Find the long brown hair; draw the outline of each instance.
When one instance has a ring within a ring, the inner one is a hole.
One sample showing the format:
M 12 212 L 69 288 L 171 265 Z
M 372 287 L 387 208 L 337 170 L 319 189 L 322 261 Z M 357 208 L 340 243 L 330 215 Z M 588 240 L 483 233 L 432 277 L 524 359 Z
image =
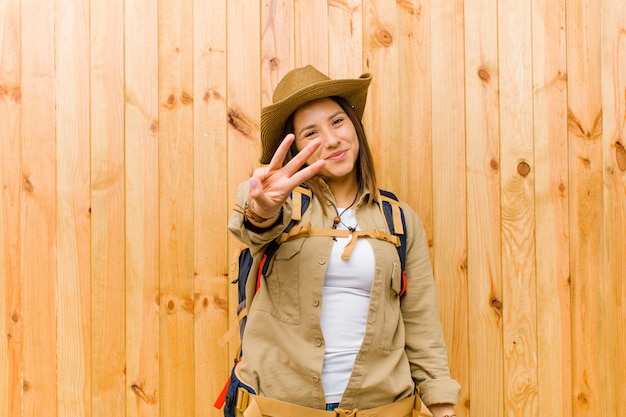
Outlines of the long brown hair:
M 353 108 L 344 98 L 336 96 L 328 97 L 336 102 L 348 116 L 355 128 L 359 144 L 359 153 L 355 163 L 359 193 L 361 193 L 366 189 L 372 193 L 374 197 L 369 200 L 371 202 L 378 197 L 378 189 L 373 158 L 367 139 L 363 125 L 361 120 L 355 112 Z M 322 200 L 323 198 L 319 174 L 310 179 L 305 183 L 311 190 L 318 199 Z M 290 115 L 287 121 L 283 133 L 283 137 L 290 133 L 294 133 L 294 127 L 293 122 L 295 112 Z M 299 151 L 294 140 L 288 152 L 283 165 L 290 161 Z M 326 211 L 326 204 L 321 204 L 324 211 Z

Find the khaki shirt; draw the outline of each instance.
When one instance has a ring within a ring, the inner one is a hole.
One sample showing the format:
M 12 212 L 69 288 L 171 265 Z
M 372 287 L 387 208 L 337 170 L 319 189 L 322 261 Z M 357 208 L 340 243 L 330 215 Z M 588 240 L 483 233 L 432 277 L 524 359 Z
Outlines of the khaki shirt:
M 450 378 L 447 356 L 440 323 L 428 246 L 424 228 L 418 216 L 406 203 L 402 202 L 406 223 L 407 244 L 406 267 L 408 282 L 406 293 L 401 302 L 398 293 L 400 289 L 401 267 L 396 248 L 393 244 L 376 239 L 369 239 L 376 261 L 375 274 L 363 343 L 354 363 L 353 371 L 341 402 L 341 407 L 366 409 L 381 406 L 412 395 L 417 385 L 423 402 L 427 405 L 442 403 L 456 404 L 460 389 L 459 384 Z M 239 375 L 243 383 L 253 388 L 259 395 L 312 408 L 325 409 L 325 398 L 321 377 L 325 346 L 320 321 L 323 285 L 330 252 L 334 242 L 330 236 L 292 239 L 280 245 L 264 281 L 251 302 L 259 256 L 255 256 L 255 261 L 247 287 L 248 301 L 248 319 L 242 343 L 243 358 L 239 368 Z M 234 211 L 229 222 L 229 230 L 256 254 L 268 243 L 279 236 L 291 219 L 292 206 L 289 199 L 283 206 L 282 222 L 258 234 L 248 229 L 241 214 Z M 354 208 L 360 230 L 379 229 L 388 232 L 387 224 L 378 204 L 367 204 L 370 193 L 365 193 Z M 321 202 L 313 196 L 301 222 L 311 222 L 313 229 L 331 229 L 335 210 L 329 201 Z M 248 183 L 244 182 L 238 189 L 238 204 L 243 205 L 248 196 Z M 326 197 L 334 203 L 332 194 L 326 189 Z M 323 213 L 321 204 L 327 204 L 327 216 Z

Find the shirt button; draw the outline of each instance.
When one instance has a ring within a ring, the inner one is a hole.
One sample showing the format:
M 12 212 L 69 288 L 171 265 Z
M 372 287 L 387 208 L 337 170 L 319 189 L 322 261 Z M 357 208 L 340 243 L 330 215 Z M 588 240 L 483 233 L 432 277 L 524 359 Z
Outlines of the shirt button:
M 318 262 L 320 265 L 324 265 L 326 262 L 324 259 L 320 259 Z
M 322 341 L 320 339 L 316 339 L 315 343 L 316 347 L 318 347 L 322 346 Z
M 312 301 L 312 303 L 314 307 L 318 307 L 320 305 L 320 301 L 316 299 Z
M 313 376 L 313 378 L 312 378 L 314 382 L 318 382 L 319 381 L 319 377 L 317 376 Z

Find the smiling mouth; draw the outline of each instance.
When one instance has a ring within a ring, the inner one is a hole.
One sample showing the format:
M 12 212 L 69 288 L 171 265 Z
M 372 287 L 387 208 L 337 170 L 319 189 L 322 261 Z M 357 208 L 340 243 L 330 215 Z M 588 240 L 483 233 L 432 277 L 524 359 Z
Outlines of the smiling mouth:
M 345 155 L 347 151 L 343 150 L 345 151 L 341 151 L 333 153 L 333 154 L 326 158 L 326 160 L 335 160 L 342 159 Z

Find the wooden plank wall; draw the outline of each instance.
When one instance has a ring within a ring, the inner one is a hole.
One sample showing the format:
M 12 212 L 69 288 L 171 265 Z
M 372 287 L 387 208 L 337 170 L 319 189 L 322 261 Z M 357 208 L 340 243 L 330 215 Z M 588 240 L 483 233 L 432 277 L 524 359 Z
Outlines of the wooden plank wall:
M 409 0 L 141 0 L 77 1 L 0 0 L 0 416 L 208 416 L 221 415 L 212 405 L 225 381 L 237 348 L 234 275 L 238 244 L 227 234 L 226 225 L 237 185 L 258 163 L 260 106 L 268 104 L 277 81 L 292 67 L 311 64 L 335 77 L 355 77 L 365 71 L 373 74 L 365 122 L 383 186 L 409 201 L 421 216 L 428 232 L 452 374 L 463 386 L 458 416 L 599 416 L 626 415 L 626 117 L 626 4 L 621 0 L 476 0 L 440 2 Z

